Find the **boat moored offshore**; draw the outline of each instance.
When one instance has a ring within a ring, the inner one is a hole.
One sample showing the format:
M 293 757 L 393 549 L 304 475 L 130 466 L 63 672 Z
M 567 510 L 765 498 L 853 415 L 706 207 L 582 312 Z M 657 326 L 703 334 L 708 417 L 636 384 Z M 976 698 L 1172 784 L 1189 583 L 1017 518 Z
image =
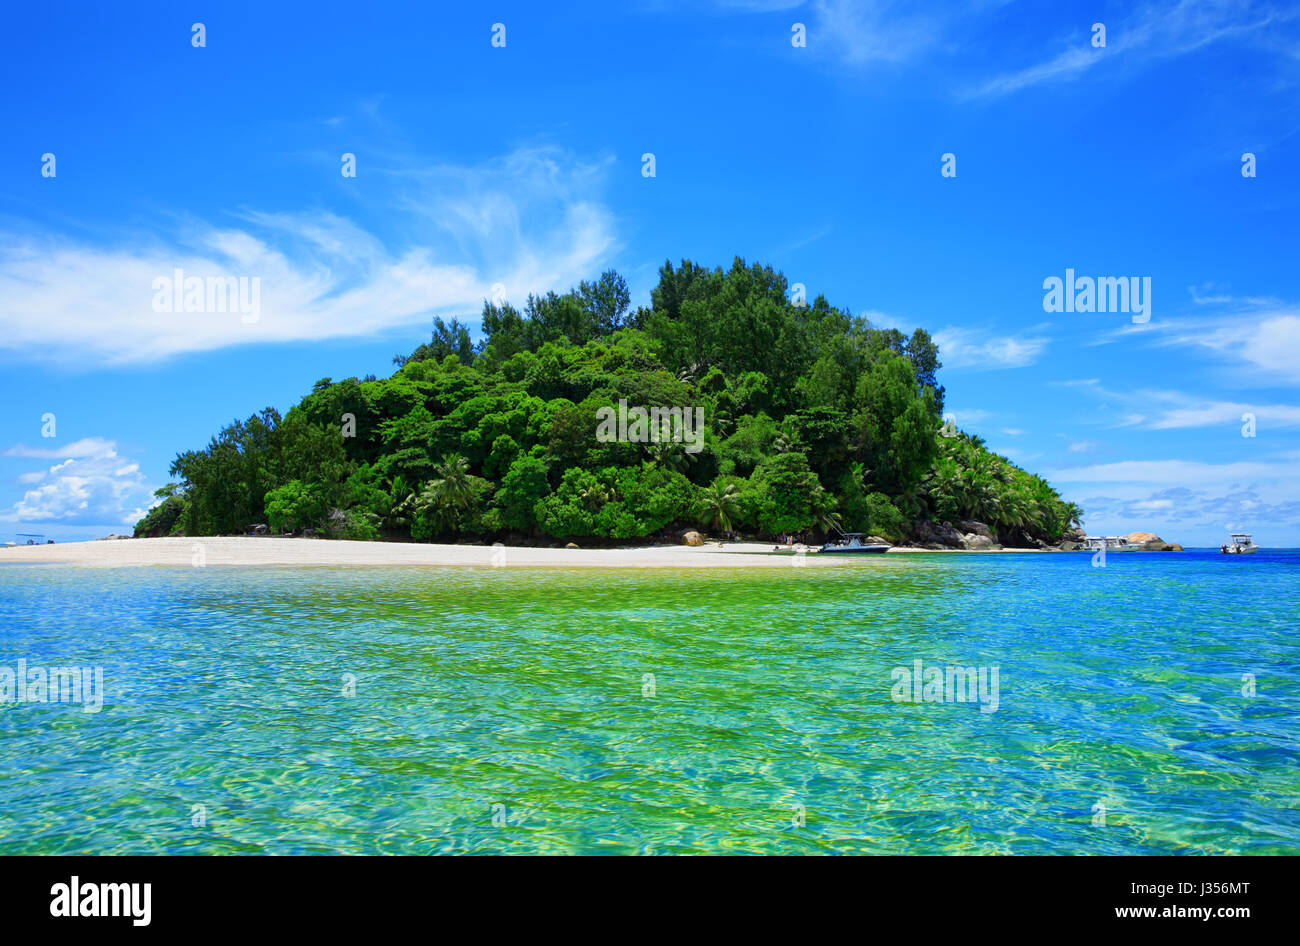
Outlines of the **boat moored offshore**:
M 1229 542 L 1221 546 L 1220 552 L 1226 554 L 1247 554 L 1256 552 L 1259 548 L 1253 541 L 1251 534 L 1245 533 L 1232 533 Z

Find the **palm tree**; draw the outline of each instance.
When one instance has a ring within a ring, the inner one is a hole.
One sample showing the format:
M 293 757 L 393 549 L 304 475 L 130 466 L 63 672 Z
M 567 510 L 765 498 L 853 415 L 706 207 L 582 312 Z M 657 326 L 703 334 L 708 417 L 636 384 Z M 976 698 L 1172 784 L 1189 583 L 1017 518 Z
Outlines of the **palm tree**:
M 469 479 L 469 462 L 458 453 L 444 455 L 443 462 L 434 466 L 435 477 L 426 486 L 414 503 L 416 514 L 428 516 L 443 530 L 451 530 L 473 500 L 473 489 Z
M 394 478 L 389 494 L 392 500 L 390 510 L 383 520 L 384 526 L 388 528 L 409 528 L 416 495 L 406 483 L 404 477 L 399 474 Z
M 472 487 L 469 481 L 469 461 L 458 453 L 445 454 L 442 463 L 434 466 L 435 479 L 433 482 L 440 483 L 441 487 L 456 505 L 466 506 L 472 498 Z
M 1002 507 L 1002 513 L 1001 522 L 1010 528 L 1023 530 L 1028 524 L 1030 520 L 1030 509 L 1028 497 L 1013 485 L 1003 491 L 1001 503 Z
M 702 509 L 702 524 L 718 528 L 722 532 L 730 532 L 735 519 L 739 514 L 740 508 L 739 495 L 735 483 L 725 483 L 718 480 L 705 490 L 701 503 Z
M 937 460 L 923 485 L 923 491 L 929 506 L 941 520 L 960 518 L 967 511 L 969 504 L 968 492 L 959 465 L 951 457 L 945 456 Z
M 686 452 L 683 443 L 675 441 L 652 441 L 645 446 L 653 463 L 669 471 L 683 472 L 688 465 L 695 460 L 695 455 Z
M 720 408 L 717 408 L 709 425 L 716 433 L 719 438 L 724 438 L 735 426 L 734 421 L 729 412 Z
M 810 498 L 810 505 L 815 518 L 815 522 L 824 532 L 828 533 L 833 529 L 841 531 L 842 520 L 841 513 L 834 511 L 837 504 L 836 496 L 818 486 L 814 493 Z
M 817 523 L 824 533 L 828 534 L 833 530 L 842 531 L 842 525 L 843 521 L 840 513 L 829 509 L 817 510 Z
M 610 500 L 610 493 L 600 482 L 580 489 L 579 496 L 588 509 L 594 512 Z
M 852 476 L 852 481 L 855 487 L 861 494 L 865 495 L 871 491 L 872 482 L 870 476 L 874 471 L 861 461 L 855 461 L 850 464 Z

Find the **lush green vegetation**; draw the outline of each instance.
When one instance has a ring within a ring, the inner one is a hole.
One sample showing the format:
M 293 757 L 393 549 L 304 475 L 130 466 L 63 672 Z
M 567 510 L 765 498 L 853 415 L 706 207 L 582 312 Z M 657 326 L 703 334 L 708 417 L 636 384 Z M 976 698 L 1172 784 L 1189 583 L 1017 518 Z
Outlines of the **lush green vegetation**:
M 236 535 L 263 523 L 273 532 L 311 529 L 331 537 L 368 538 L 635 541 L 686 527 L 764 535 L 839 527 L 901 540 L 918 520 L 979 519 L 1008 542 L 1057 541 L 1080 517 L 1047 483 L 987 451 L 977 438 L 940 429 L 944 390 L 937 384 L 938 350 L 927 333 L 876 328 L 819 297 L 809 304 L 792 304 L 781 273 L 737 259 L 729 270 L 664 264 L 649 307 L 632 311 L 626 283 L 612 271 L 565 294 L 529 297 L 524 309 L 485 303 L 478 341 L 463 324 L 435 318 L 432 339 L 405 357 L 389 379 L 322 381 L 284 416 L 270 408 L 221 430 L 204 449 L 179 453 L 170 470 L 179 482 L 159 492 L 160 503 L 137 525 L 137 534 Z M 703 408 L 703 447 L 694 453 L 670 438 L 639 444 L 597 440 L 598 411 L 624 400 L 633 406 Z

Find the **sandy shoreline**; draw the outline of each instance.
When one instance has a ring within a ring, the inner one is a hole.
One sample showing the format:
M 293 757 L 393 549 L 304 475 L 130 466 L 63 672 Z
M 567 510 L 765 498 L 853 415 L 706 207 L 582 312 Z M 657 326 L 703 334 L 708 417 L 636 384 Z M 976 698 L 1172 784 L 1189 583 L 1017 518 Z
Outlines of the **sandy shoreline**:
M 294 538 L 208 537 L 104 540 L 50 545 L 0 548 L 0 563 L 42 563 L 100 567 L 163 566 L 194 566 L 201 557 L 202 565 L 259 566 L 490 566 L 497 565 L 532 567 L 792 567 L 796 556 L 788 552 L 773 553 L 773 545 L 760 543 L 734 543 L 720 549 L 715 543 L 699 547 L 673 546 L 602 549 L 570 549 L 341 541 Z M 876 557 L 813 554 L 798 557 L 806 566 L 833 566 Z M 999 554 L 994 552 L 954 552 L 933 554 Z M 921 553 L 927 551 L 899 549 L 891 553 Z

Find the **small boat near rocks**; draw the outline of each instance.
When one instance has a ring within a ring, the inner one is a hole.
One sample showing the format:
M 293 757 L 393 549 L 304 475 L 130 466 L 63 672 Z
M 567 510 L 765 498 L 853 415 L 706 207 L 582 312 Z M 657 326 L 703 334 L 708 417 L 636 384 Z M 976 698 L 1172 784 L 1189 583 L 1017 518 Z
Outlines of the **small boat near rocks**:
M 1140 551 L 1144 550 L 1144 545 L 1131 542 L 1127 537 L 1119 536 L 1087 536 L 1084 540 L 1083 550 L 1096 552 L 1104 548 L 1108 552 Z
M 887 544 L 868 544 L 863 541 L 865 533 L 841 533 L 841 538 L 835 541 L 824 544 L 819 550 L 820 554 L 880 554 L 888 551 L 892 547 Z

